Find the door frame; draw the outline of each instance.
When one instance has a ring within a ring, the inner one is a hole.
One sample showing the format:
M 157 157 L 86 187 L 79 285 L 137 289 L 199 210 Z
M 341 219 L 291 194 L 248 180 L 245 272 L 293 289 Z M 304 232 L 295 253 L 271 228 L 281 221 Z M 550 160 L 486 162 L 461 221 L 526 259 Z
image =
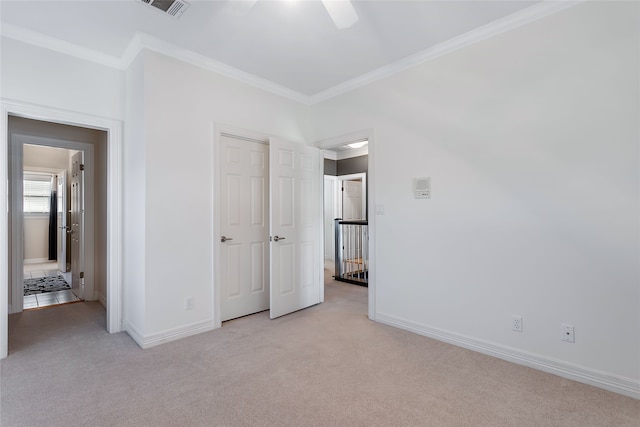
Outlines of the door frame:
M 89 115 L 81 113 L 5 99 L 0 99 L 0 140 L 2 144 L 0 151 L 0 180 L 8 183 L 8 150 L 10 141 L 8 139 L 8 115 L 68 125 L 91 128 L 107 132 L 107 284 L 106 330 L 110 333 L 122 332 L 122 257 L 123 242 L 122 235 L 122 125 L 121 121 Z M 8 356 L 8 274 L 0 274 L 0 359 Z M 8 197 L 6 185 L 0 185 L 0 242 L 8 242 Z M 3 243 L 0 247 L 0 271 L 8 271 L 9 246 Z
M 371 213 L 368 217 L 369 245 L 369 253 L 370 267 L 368 279 L 368 317 L 372 320 L 376 320 L 376 239 L 376 227 L 375 190 L 375 150 L 375 129 L 371 128 L 362 130 L 339 136 L 317 141 L 314 145 L 322 150 L 343 146 L 350 143 L 367 139 L 368 141 L 368 168 L 367 177 L 370 190 L 367 195 L 368 212 Z M 324 239 L 324 231 L 322 235 Z
M 85 173 L 85 183 L 84 188 L 90 190 L 85 192 L 85 231 L 82 239 L 94 240 L 95 230 L 95 203 L 94 199 L 95 179 L 95 161 L 93 144 L 20 134 L 14 134 L 11 139 L 12 151 L 12 168 L 10 180 L 13 188 L 10 204 L 11 214 L 11 227 L 14 235 L 21 236 L 24 229 L 24 222 L 22 192 L 20 188 L 24 174 L 24 158 L 23 153 L 25 144 L 60 148 L 84 152 L 84 160 L 88 173 Z M 11 313 L 20 313 L 23 309 L 23 294 L 22 290 L 24 257 L 23 250 L 23 240 L 18 238 L 12 241 L 11 248 L 11 264 L 12 280 L 10 285 L 12 290 Z M 85 246 L 85 271 L 87 276 L 92 279 L 83 296 L 90 295 L 86 300 L 93 300 L 95 295 L 95 281 L 94 246 Z
M 66 187 L 67 177 L 67 170 L 60 170 L 56 175 L 56 187 L 57 197 L 62 199 L 62 203 L 57 203 L 58 209 L 62 206 L 62 213 L 57 212 L 56 215 L 59 221 L 57 224 L 57 235 L 59 248 L 58 253 L 58 270 L 62 272 L 61 266 L 61 262 L 64 261 L 64 272 L 67 273 L 67 255 L 68 251 L 66 242 L 67 208 L 66 210 L 67 202 L 67 191 Z M 64 182 L 62 186 L 63 190 L 59 191 L 61 186 L 60 183 L 60 178 L 61 174 L 64 178 Z M 64 224 L 64 234 L 60 230 L 62 229 L 61 224 Z M 65 254 L 62 260 L 61 253 Z

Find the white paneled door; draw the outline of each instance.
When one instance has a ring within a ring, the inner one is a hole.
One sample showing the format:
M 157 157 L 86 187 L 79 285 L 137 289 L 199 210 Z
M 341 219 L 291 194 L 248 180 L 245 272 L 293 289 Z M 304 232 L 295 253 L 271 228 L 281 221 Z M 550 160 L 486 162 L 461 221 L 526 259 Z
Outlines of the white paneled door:
M 272 138 L 270 142 L 270 220 L 271 224 L 270 303 L 270 317 L 275 318 L 321 302 L 322 296 L 321 266 L 322 260 L 321 254 L 322 196 L 322 186 L 321 155 L 317 148 L 287 142 Z
M 84 167 L 83 162 L 84 154 L 81 150 L 72 156 L 71 197 L 71 213 L 70 217 L 71 223 L 70 229 L 71 237 L 71 248 L 72 292 L 82 300 L 84 297 Z
M 335 225 L 334 221 L 338 216 L 338 204 L 337 200 L 338 194 L 338 179 L 334 176 L 329 176 L 325 175 L 324 178 L 324 240 L 324 258 L 327 260 L 334 260 L 335 256 Z
M 342 205 L 343 209 L 342 220 L 359 220 L 364 219 L 362 207 L 362 181 L 343 180 L 342 183 Z
M 219 176 L 220 180 L 220 233 L 219 239 L 220 251 L 220 269 L 221 321 L 227 320 L 269 309 L 269 237 L 268 232 L 269 148 L 266 144 L 229 137 L 223 135 L 220 140 Z

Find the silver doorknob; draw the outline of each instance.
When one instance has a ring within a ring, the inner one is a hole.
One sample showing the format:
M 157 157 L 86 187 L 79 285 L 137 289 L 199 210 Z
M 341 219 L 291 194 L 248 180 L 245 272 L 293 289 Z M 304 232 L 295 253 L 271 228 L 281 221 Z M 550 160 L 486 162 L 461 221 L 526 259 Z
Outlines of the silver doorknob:
M 273 240 L 277 242 L 277 241 L 281 240 L 285 240 L 285 237 L 280 237 L 276 235 L 277 236 L 274 236 Z
M 233 238 L 227 237 L 223 235 L 220 240 L 222 241 L 220 242 L 224 242 L 228 241 L 233 240 Z

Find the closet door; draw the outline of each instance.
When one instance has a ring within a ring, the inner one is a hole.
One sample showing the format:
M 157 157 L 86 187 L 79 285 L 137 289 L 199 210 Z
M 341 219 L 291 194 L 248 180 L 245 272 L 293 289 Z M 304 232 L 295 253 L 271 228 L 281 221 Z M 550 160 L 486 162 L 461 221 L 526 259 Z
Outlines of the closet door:
M 268 187 L 269 147 L 265 144 L 222 135 L 220 142 L 220 168 L 219 172 L 220 186 L 220 232 L 219 240 L 220 250 L 220 272 L 221 320 L 224 321 L 269 309 L 269 281 L 268 268 L 269 264 L 268 205 Z
M 270 317 L 274 318 L 317 304 L 323 300 L 322 262 L 322 176 L 322 157 L 320 151 L 316 148 L 272 138 L 270 142 L 269 166 L 270 186 L 270 234 L 271 238 L 270 287 Z

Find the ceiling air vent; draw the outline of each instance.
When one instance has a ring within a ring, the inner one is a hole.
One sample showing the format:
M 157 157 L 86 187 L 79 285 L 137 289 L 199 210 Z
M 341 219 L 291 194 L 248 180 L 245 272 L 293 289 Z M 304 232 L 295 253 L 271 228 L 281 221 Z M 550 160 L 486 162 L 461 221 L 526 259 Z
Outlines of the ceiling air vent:
M 142 2 L 154 7 L 162 12 L 171 16 L 177 19 L 183 14 L 190 5 L 190 4 L 183 0 L 141 0 Z

